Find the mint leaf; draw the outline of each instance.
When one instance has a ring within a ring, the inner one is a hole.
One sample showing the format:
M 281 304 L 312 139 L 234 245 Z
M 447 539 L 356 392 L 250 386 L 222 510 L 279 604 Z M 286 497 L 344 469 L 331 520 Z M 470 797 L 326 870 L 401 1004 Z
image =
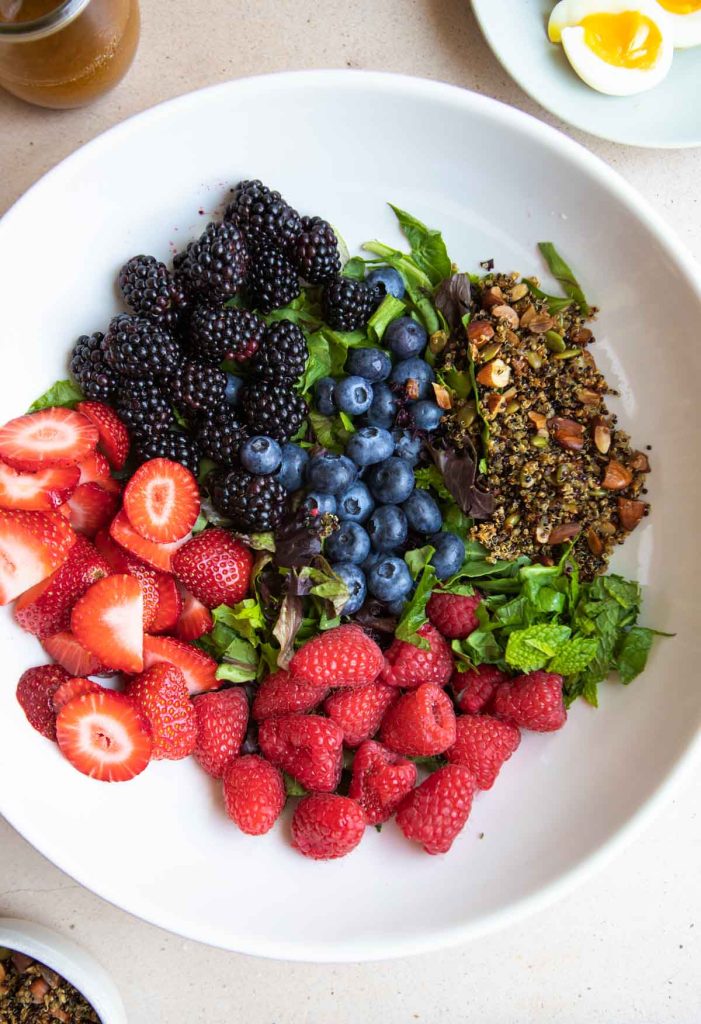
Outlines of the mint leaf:
M 28 413 L 33 413 L 49 407 L 73 407 L 79 402 L 86 399 L 81 390 L 71 379 L 56 381 L 47 391 L 33 402 L 28 409 Z
M 595 656 L 598 648 L 598 643 L 595 639 L 576 637 L 565 642 L 558 650 L 554 658 L 547 667 L 549 671 L 565 676 L 578 674 L 588 666 Z
M 506 648 L 505 657 L 508 664 L 524 671 L 531 671 L 544 668 L 550 659 L 554 657 L 558 650 L 568 639 L 571 633 L 570 629 L 567 625 L 547 624 L 530 626 L 525 629 L 514 631 L 509 636 Z
M 540 242 L 538 246 L 551 272 L 568 296 L 576 302 L 584 316 L 589 316 L 591 309 L 577 280 L 569 266 L 560 255 L 552 242 Z
M 426 605 L 434 588 L 436 581 L 435 569 L 429 564 L 425 564 L 421 576 L 411 599 L 405 606 L 396 628 L 395 635 L 399 639 L 425 650 L 430 650 L 430 645 L 427 639 L 418 635 L 418 631 L 428 620 L 426 613 Z M 431 555 L 435 549 L 430 548 Z
M 645 668 L 654 635 L 654 631 L 647 628 L 635 626 L 623 634 L 615 652 L 616 666 L 620 680 L 623 684 L 627 684 L 634 680 Z
M 404 302 L 391 295 L 387 294 L 373 314 L 367 324 L 367 332 L 370 339 L 377 344 L 381 343 L 385 331 L 391 322 L 399 317 L 407 308 Z
M 436 229 L 430 229 L 415 217 L 393 205 L 389 204 L 395 214 L 404 233 L 411 246 L 411 256 L 416 265 L 426 274 L 434 286 L 438 285 L 441 281 L 450 276 L 452 272 L 452 265 L 441 233 Z

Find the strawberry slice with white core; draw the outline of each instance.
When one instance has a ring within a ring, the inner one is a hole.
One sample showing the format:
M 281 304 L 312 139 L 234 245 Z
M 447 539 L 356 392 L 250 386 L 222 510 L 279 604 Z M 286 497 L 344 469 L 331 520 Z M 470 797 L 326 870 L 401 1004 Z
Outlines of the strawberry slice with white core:
M 79 677 L 96 675 L 101 676 L 106 676 L 114 674 L 114 670 L 102 665 L 95 655 L 84 647 L 70 631 L 63 631 L 42 640 L 42 645 L 47 653 L 51 657 L 72 676 Z
M 0 462 L 0 507 L 19 510 L 48 512 L 59 508 L 72 494 L 78 485 L 81 471 L 76 466 L 64 467 L 48 467 L 35 473 L 23 472 L 17 470 L 4 462 Z
M 70 521 L 73 529 L 89 537 L 94 537 L 97 532 L 107 526 L 113 517 L 119 505 L 119 501 L 117 495 L 106 490 L 102 485 L 95 482 L 89 482 L 84 484 L 80 484 L 67 502 L 71 510 Z
M 144 667 L 147 669 L 160 662 L 166 662 L 176 666 L 182 671 L 190 695 L 217 688 L 221 683 L 216 677 L 217 662 L 199 649 L 179 640 L 163 636 L 144 635 L 143 646 Z
M 141 536 L 160 544 L 167 544 L 175 540 L 180 540 L 190 533 L 200 512 L 200 488 L 190 470 L 169 459 L 150 459 L 138 468 L 124 490 L 124 510 L 130 523 Z
M 152 749 L 150 729 L 146 720 L 132 700 L 123 694 L 104 690 L 78 696 L 63 706 L 58 714 L 56 724 L 57 742 L 63 754 L 78 771 L 95 779 L 108 782 L 128 781 L 143 771 L 150 761 Z
M 133 674 L 143 670 L 143 594 L 139 582 L 135 577 L 124 574 L 116 574 L 98 581 L 76 602 L 71 617 L 71 629 L 79 641 L 103 663 L 112 667 Z
M 66 519 L 59 515 L 28 511 L 0 510 L 0 604 L 6 604 L 30 588 L 41 582 L 62 565 L 76 540 L 76 536 Z
M 13 419 L 0 429 L 0 459 L 21 470 L 38 471 L 50 466 L 73 466 L 83 460 L 96 446 L 98 439 L 97 427 L 79 412 L 67 408 L 52 407 Z
M 145 539 L 133 528 L 123 508 L 114 519 L 109 529 L 110 535 L 117 543 L 153 568 L 169 574 L 172 570 L 172 558 L 176 551 L 187 541 L 187 537 L 171 543 L 158 543 Z
M 53 695 L 52 702 L 53 710 L 57 715 L 63 706 L 78 697 L 88 693 L 96 693 L 106 689 L 93 680 L 83 677 L 74 677 L 60 684 Z
M 122 469 L 126 461 L 130 445 L 129 433 L 125 425 L 110 406 L 98 401 L 86 401 L 78 403 L 77 410 L 83 415 L 94 425 L 99 435 L 99 448 L 105 454 L 114 469 Z

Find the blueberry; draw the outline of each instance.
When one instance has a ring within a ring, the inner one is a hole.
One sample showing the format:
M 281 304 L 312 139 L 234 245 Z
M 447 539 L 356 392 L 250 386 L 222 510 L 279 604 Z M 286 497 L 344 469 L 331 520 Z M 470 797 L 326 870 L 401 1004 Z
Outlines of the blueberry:
M 257 475 L 265 475 L 273 473 L 279 468 L 282 458 L 282 451 L 278 442 L 269 437 L 262 435 L 256 435 L 245 440 L 240 449 L 240 461 L 243 467 L 250 472 Z
M 433 535 L 430 539 L 430 543 L 436 549 L 431 561 L 439 579 L 444 579 L 458 572 L 465 560 L 465 547 L 461 538 L 455 534 L 448 532 L 440 532 Z
M 226 376 L 227 379 L 225 393 L 225 401 L 230 405 L 234 406 L 238 405 L 241 396 L 241 392 L 244 385 L 244 379 L 233 374 L 227 373 Z
M 415 466 L 419 459 L 422 443 L 421 439 L 412 435 L 409 431 L 403 430 L 393 431 L 393 436 L 395 443 L 394 454 L 403 459 L 411 466 Z
M 442 524 L 442 516 L 439 508 L 433 497 L 425 490 L 415 489 L 402 506 L 409 525 L 413 530 L 425 534 L 432 534 L 439 530 Z
M 334 392 L 336 381 L 330 377 L 324 377 L 316 382 L 315 389 L 315 400 L 318 411 L 323 415 L 333 415 L 336 410 L 334 402 Z
M 373 389 L 373 400 L 365 418 L 366 422 L 370 425 L 387 429 L 393 427 L 397 411 L 398 405 L 396 396 L 386 384 L 376 384 Z
M 366 574 L 381 560 L 387 558 L 389 554 L 393 554 L 395 553 L 380 552 L 372 549 L 371 551 L 361 565 L 361 567 Z
M 390 357 L 383 350 L 363 347 L 350 350 L 346 362 L 346 372 L 350 375 L 357 375 L 372 383 L 380 382 L 388 378 L 392 368 Z
M 383 339 L 384 344 L 402 360 L 418 355 L 425 349 L 428 338 L 425 328 L 410 316 L 403 316 L 390 323 L 385 332 Z
M 295 444 L 289 442 L 282 445 L 282 455 L 281 464 L 278 474 L 279 482 L 289 491 L 295 491 L 302 488 L 306 466 L 309 460 L 309 456 L 306 450 Z
M 366 276 L 365 281 L 369 286 L 378 290 L 383 296 L 387 295 L 391 295 L 401 300 L 405 293 L 405 287 L 404 282 L 399 272 L 390 267 L 379 267 L 369 272 Z
M 414 380 L 418 386 L 418 393 L 413 394 L 411 398 L 426 399 L 432 394 L 431 384 L 435 379 L 434 371 L 425 360 L 417 358 L 407 358 L 395 365 L 390 378 L 391 382 L 405 385 L 408 380 Z
M 349 376 L 337 383 L 334 390 L 334 401 L 337 409 L 350 415 L 358 415 L 367 411 L 371 406 L 373 399 L 373 387 L 366 379 L 360 376 Z
M 346 521 L 341 524 L 339 528 L 328 537 L 325 543 L 326 555 L 332 560 L 352 562 L 358 564 L 362 563 L 369 554 L 371 545 L 369 536 L 365 529 L 356 522 Z
M 368 521 L 367 529 L 372 545 L 376 550 L 387 552 L 403 544 L 407 537 L 408 528 L 406 515 L 400 508 L 394 505 L 384 505 L 375 510 Z
M 370 570 L 368 576 L 368 588 L 371 594 L 379 600 L 390 602 L 398 601 L 407 595 L 411 590 L 413 582 L 410 572 L 404 560 L 394 556 L 389 556 L 378 561 Z
M 428 400 L 423 400 L 413 403 L 410 407 L 410 413 L 415 427 L 420 430 L 432 431 L 436 429 L 445 413 L 435 402 Z
M 336 499 L 334 495 L 317 491 L 310 491 L 307 495 L 304 504 L 308 509 L 318 511 L 319 514 L 335 514 L 337 506 Z
M 387 603 L 386 608 L 388 614 L 394 616 L 401 616 L 402 613 L 406 604 L 405 596 L 396 600 Z
M 358 566 L 350 562 L 336 562 L 331 564 L 331 569 L 346 583 L 350 595 L 342 610 L 342 614 L 351 615 L 358 611 L 364 602 L 367 591 L 365 574 Z
M 362 467 L 383 461 L 392 455 L 394 448 L 394 441 L 390 432 L 385 429 L 373 426 L 367 426 L 359 430 L 351 436 L 347 443 L 346 450 L 348 455 L 356 465 Z
M 400 504 L 406 500 L 414 488 L 414 475 L 412 467 L 403 459 L 393 456 L 370 468 L 368 475 L 368 484 L 375 499 L 385 504 Z
M 357 481 L 337 499 L 337 514 L 341 520 L 361 523 L 365 521 L 374 509 L 375 503 L 365 483 Z
M 355 480 L 357 476 L 357 469 L 351 460 L 345 456 L 325 453 L 310 459 L 307 470 L 307 478 L 312 489 L 336 495 L 343 493 Z

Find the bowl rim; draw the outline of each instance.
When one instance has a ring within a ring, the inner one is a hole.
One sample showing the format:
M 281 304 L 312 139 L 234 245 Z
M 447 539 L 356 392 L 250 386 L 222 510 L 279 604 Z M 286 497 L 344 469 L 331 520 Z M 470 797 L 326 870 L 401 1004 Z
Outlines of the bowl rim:
M 493 99 L 450 84 L 394 73 L 341 69 L 280 72 L 231 80 L 183 94 L 140 112 L 99 135 L 59 163 L 22 195 L 0 220 L 0 246 L 3 239 L 3 226 L 24 215 L 36 189 L 79 170 L 81 165 L 119 145 L 131 132 L 134 122 L 153 123 L 177 110 L 199 105 L 208 96 L 231 91 L 258 98 L 262 91 L 317 89 L 372 90 L 437 101 L 464 111 L 484 113 L 508 130 L 513 129 L 577 165 L 636 217 L 650 232 L 697 297 L 701 313 L 701 270 L 689 251 L 646 200 L 621 175 L 568 136 L 528 114 Z M 659 811 L 683 777 L 701 757 L 701 729 L 679 753 L 674 764 L 649 797 L 610 838 L 547 885 L 502 909 L 468 922 L 435 929 L 424 935 L 395 936 L 376 940 L 366 936 L 332 948 L 309 940 L 294 944 L 268 939 L 221 941 L 209 933 L 206 927 L 178 924 L 176 907 L 169 911 L 123 903 L 108 883 L 88 887 L 99 897 L 153 925 L 209 945 L 254 956 L 299 962 L 338 963 L 385 960 L 448 948 L 508 926 L 564 897 L 630 843 Z M 5 815 L 10 824 L 31 844 L 79 884 L 88 885 L 72 873 L 69 866 L 51 856 L 44 838 L 32 825 L 20 825 Z

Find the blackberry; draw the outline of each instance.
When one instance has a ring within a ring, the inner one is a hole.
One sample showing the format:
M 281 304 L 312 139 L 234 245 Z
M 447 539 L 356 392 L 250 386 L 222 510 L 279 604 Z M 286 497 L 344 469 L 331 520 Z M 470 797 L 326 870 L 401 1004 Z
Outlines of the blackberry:
M 288 251 L 289 257 L 304 280 L 312 284 L 320 284 L 338 275 L 341 269 L 341 263 L 336 236 L 330 224 L 319 217 L 302 217 L 302 232 L 290 244 Z
M 252 357 L 260 345 L 265 329 L 265 322 L 254 314 L 244 309 L 230 308 L 204 303 L 195 307 L 191 317 L 189 331 L 190 344 L 194 355 L 205 362 L 218 365 L 225 360 L 243 362 Z
M 130 381 L 117 398 L 116 407 L 118 414 L 128 428 L 145 437 L 153 433 L 160 433 L 168 430 L 175 423 L 172 407 L 168 398 L 153 380 L 147 378 L 139 381 Z
M 161 433 L 152 433 L 136 434 L 136 453 L 141 463 L 156 458 L 165 458 L 179 463 L 187 468 L 196 476 L 199 472 L 200 456 L 197 445 L 189 435 L 182 433 L 168 431 Z
M 185 286 L 191 293 L 200 294 L 215 302 L 224 302 L 238 292 L 244 280 L 248 266 L 248 251 L 241 231 L 234 221 L 227 221 L 220 224 L 210 223 L 197 241 L 189 245 L 182 257 L 177 259 L 177 268 L 181 273 Z
M 251 304 L 264 313 L 267 313 L 285 306 L 299 295 L 301 290 L 297 271 L 279 249 L 268 246 L 260 249 L 253 255 L 247 281 L 247 288 Z
M 303 398 L 290 387 L 266 381 L 253 381 L 245 387 L 242 400 L 242 417 L 250 434 L 259 434 L 271 437 L 279 441 L 285 441 L 295 435 L 307 415 L 307 406 Z
M 174 372 L 169 379 L 170 390 L 175 404 L 183 413 L 192 412 L 196 413 L 224 403 L 226 393 L 227 377 L 225 373 L 217 368 L 195 360 L 184 361 Z
M 253 374 L 264 380 L 279 381 L 283 378 L 293 381 L 297 380 L 304 372 L 308 355 L 306 339 L 301 329 L 291 321 L 285 319 L 272 323 L 266 330 L 262 342 L 255 356 L 251 367 Z
M 143 317 L 122 314 L 112 318 L 105 341 L 105 357 L 109 366 L 120 375 L 131 380 L 138 380 L 148 377 L 166 379 L 176 367 L 181 358 L 180 346 L 171 333 L 162 326 L 154 323 Z
M 225 220 L 235 220 L 243 232 L 250 247 L 254 249 L 271 244 L 285 250 L 300 232 L 302 223 L 298 214 L 281 196 L 279 192 L 270 190 L 258 180 L 241 181 L 236 187 L 234 198 L 227 208 L 225 214 Z
M 121 269 L 118 278 L 119 287 L 126 304 L 133 313 L 163 325 L 172 326 L 177 322 L 182 301 L 177 284 L 164 264 L 152 256 L 139 255 L 132 258 Z
M 91 335 L 79 337 L 73 349 L 70 365 L 71 373 L 88 399 L 107 401 L 119 385 L 119 375 L 106 363 L 104 336 L 101 332 L 96 332 Z
M 214 471 L 208 478 L 207 484 L 215 509 L 232 521 L 234 529 L 243 532 L 261 532 L 273 530 L 281 521 L 286 513 L 287 492 L 274 476 L 257 476 L 239 468 L 226 471 Z
M 205 456 L 224 466 L 231 466 L 237 463 L 241 444 L 248 436 L 248 432 L 238 419 L 232 407 L 225 404 L 207 411 L 199 420 L 195 438 L 200 451 Z
M 340 276 L 332 279 L 325 285 L 322 295 L 322 309 L 325 321 L 334 329 L 341 331 L 350 331 L 364 327 L 378 302 L 378 294 L 362 281 Z

